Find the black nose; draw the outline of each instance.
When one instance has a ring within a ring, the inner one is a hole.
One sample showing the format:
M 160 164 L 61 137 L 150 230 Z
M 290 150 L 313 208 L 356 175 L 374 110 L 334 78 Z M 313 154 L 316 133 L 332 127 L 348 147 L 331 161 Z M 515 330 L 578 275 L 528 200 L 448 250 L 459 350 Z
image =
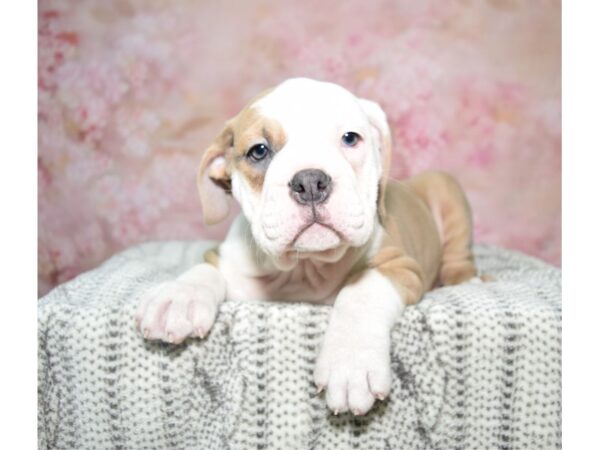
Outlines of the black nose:
M 331 177 L 321 170 L 315 169 L 306 169 L 296 173 L 289 184 L 292 196 L 299 204 L 318 204 L 324 202 L 330 194 L 332 186 L 331 181 Z

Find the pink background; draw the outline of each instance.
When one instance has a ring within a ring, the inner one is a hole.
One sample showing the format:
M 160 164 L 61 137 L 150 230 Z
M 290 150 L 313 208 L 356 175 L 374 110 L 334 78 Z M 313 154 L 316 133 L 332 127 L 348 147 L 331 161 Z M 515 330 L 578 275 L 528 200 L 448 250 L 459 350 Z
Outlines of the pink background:
M 379 102 L 388 114 L 395 140 L 392 173 L 397 179 L 430 168 L 445 169 L 460 178 L 473 205 L 476 241 L 515 248 L 559 265 L 561 257 L 561 146 L 560 2 L 547 0 L 339 1 L 116 1 L 40 1 L 39 6 L 39 294 L 97 264 L 120 249 L 146 240 L 222 238 L 228 226 L 203 227 L 195 185 L 195 172 L 202 152 L 225 120 L 236 113 L 254 94 L 291 76 L 306 76 L 340 83 L 357 94 Z

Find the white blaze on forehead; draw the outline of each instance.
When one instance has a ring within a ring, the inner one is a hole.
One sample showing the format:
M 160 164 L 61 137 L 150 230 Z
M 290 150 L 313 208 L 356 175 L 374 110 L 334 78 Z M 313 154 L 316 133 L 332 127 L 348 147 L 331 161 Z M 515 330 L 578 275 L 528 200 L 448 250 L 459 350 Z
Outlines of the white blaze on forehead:
M 360 106 L 357 98 L 351 93 L 339 85 L 303 78 L 296 78 L 285 81 L 254 105 L 263 115 L 277 119 L 282 124 L 289 139 L 306 139 L 311 137 L 329 138 L 337 137 L 334 132 L 340 132 L 353 131 L 362 134 L 368 133 L 368 129 L 366 117 Z M 305 136 L 308 132 L 312 136 Z

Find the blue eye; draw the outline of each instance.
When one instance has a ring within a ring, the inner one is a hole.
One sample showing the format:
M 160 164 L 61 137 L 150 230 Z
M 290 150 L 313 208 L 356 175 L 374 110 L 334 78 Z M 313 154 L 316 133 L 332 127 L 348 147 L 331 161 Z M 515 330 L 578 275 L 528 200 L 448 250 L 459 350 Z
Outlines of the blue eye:
M 353 147 L 358 144 L 361 138 L 357 133 L 353 132 L 346 132 L 342 137 L 342 141 L 346 146 Z
M 257 144 L 250 148 L 246 155 L 247 157 L 256 162 L 264 159 L 269 153 L 269 147 L 264 144 Z

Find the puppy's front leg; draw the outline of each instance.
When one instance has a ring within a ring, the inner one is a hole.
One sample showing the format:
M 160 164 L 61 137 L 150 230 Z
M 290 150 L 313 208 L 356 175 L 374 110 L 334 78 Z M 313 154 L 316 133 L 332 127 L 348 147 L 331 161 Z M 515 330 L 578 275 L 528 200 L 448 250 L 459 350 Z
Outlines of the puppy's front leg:
M 376 398 L 383 399 L 389 394 L 391 386 L 390 347 L 390 333 L 393 325 L 404 307 L 403 299 L 390 280 L 375 269 L 369 269 L 360 274 L 340 291 L 331 312 L 330 320 L 315 370 L 315 382 L 320 389 L 326 388 L 326 400 L 329 407 L 335 414 L 349 410 L 358 415 L 365 414 L 372 406 Z
M 224 278 L 214 266 L 204 263 L 194 266 L 175 280 L 162 283 L 145 293 L 140 303 L 135 316 L 137 326 L 146 339 L 157 339 L 172 343 L 179 343 L 189 336 L 204 337 L 213 325 L 219 304 L 224 300 L 226 293 L 226 286 Z

